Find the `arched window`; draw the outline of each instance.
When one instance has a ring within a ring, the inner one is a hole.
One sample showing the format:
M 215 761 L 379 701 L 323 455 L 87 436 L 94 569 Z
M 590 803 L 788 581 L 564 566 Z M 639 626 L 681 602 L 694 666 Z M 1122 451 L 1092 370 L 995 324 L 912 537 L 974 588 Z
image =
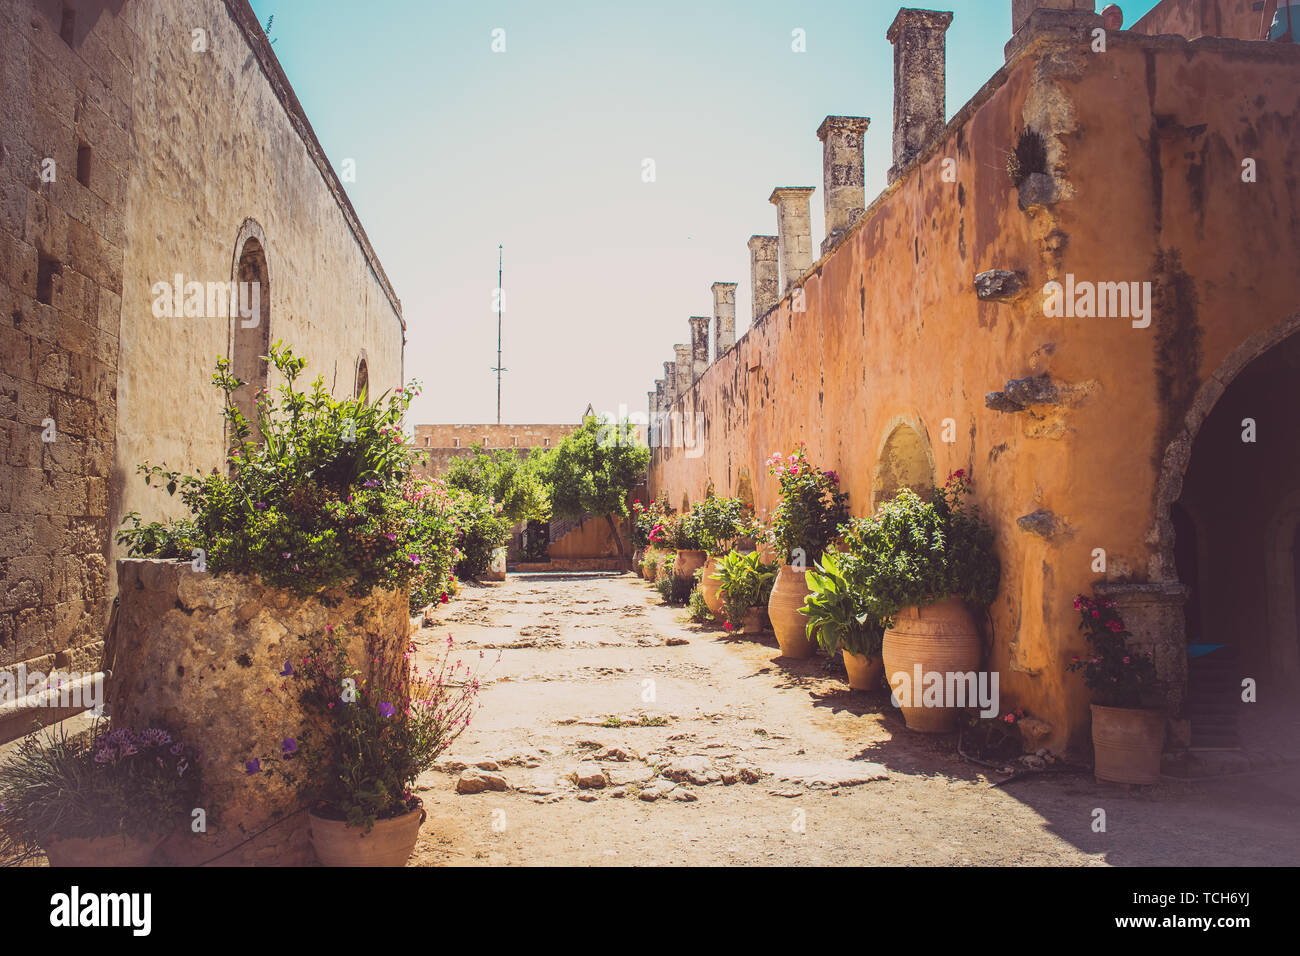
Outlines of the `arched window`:
M 880 449 L 872 485 L 872 510 L 894 497 L 905 488 L 915 491 L 923 498 L 927 498 L 934 483 L 934 464 L 927 440 L 915 424 L 905 421 L 896 421 Z
M 368 364 L 364 355 L 358 360 L 355 379 L 354 397 L 358 399 L 364 399 L 368 400 L 368 389 L 369 385 L 368 374 Z
M 235 391 L 233 396 L 234 404 L 249 422 L 252 438 L 259 441 L 262 436 L 257 420 L 257 396 L 268 385 L 268 365 L 266 358 L 271 340 L 270 329 L 271 295 L 269 270 L 262 228 L 250 218 L 241 227 L 235 245 L 232 279 L 236 285 L 230 300 L 235 306 L 229 318 L 229 355 L 232 373 L 246 384 Z

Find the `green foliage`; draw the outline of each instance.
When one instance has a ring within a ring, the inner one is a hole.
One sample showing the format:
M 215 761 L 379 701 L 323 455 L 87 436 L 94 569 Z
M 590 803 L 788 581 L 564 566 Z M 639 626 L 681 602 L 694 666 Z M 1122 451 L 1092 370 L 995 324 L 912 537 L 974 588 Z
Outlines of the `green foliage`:
M 657 579 L 658 563 L 658 554 L 655 552 L 648 552 L 643 560 L 643 565 L 646 577 L 651 580 Z
M 453 457 L 444 478 L 449 488 L 467 491 L 502 506 L 502 515 L 512 523 L 531 520 L 546 521 L 551 515 L 548 489 L 540 474 L 540 466 L 545 453 L 537 453 L 521 455 L 510 449 L 499 449 L 488 455 L 481 445 L 474 445 L 470 456 Z
M 396 662 L 373 660 L 379 677 L 371 684 L 362 680 L 359 671 L 349 665 L 341 639 L 331 632 L 301 659 L 293 674 L 300 700 L 317 729 L 294 742 L 294 754 L 301 754 L 306 768 L 301 790 L 317 811 L 368 833 L 376 821 L 399 816 L 419 806 L 410 788 L 466 727 L 474 710 L 480 682 L 467 665 L 451 658 L 452 644 L 450 637 L 437 661 L 423 674 L 410 668 L 405 658 Z
M 865 589 L 860 561 L 856 556 L 829 550 L 806 576 L 810 591 L 801 610 L 808 617 L 807 632 L 809 638 L 818 642 L 832 656 L 844 649 L 856 655 L 873 656 L 880 652 L 884 631 L 883 623 L 876 615 L 875 606 Z
M 649 448 L 638 443 L 635 427 L 625 421 L 616 425 L 588 415 L 582 425 L 540 458 L 538 465 L 542 478 L 549 487 L 553 514 L 559 517 L 581 518 L 586 515 L 623 517 L 628 514 L 628 497 L 639 482 L 650 460 Z
M 691 592 L 688 603 L 691 619 L 697 623 L 711 623 L 714 619 L 712 613 L 709 609 L 702 593 L 697 586 Z
M 61 725 L 48 733 L 34 733 L 25 738 L 0 768 L 0 859 L 12 859 L 23 856 L 53 837 L 65 839 L 127 836 L 142 840 L 165 835 L 186 820 L 197 802 L 199 775 L 194 752 L 159 727 L 137 732 L 127 729 L 108 730 L 105 722 L 96 722 L 90 734 L 69 736 Z
M 1073 605 L 1081 614 L 1079 629 L 1084 631 L 1091 648 L 1091 657 L 1085 660 L 1075 656 L 1067 666 L 1070 671 L 1083 671 L 1085 683 L 1093 693 L 1095 702 L 1103 706 L 1138 708 L 1155 703 L 1156 671 L 1149 654 L 1128 648 L 1128 639 L 1132 636 L 1125 626 L 1113 600 L 1102 601 L 1085 595 L 1078 595 Z
M 741 553 L 733 550 L 721 558 L 712 577 L 718 581 L 724 610 L 725 622 L 729 630 L 742 627 L 745 614 L 753 607 L 764 605 L 770 596 L 775 580 L 777 567 L 763 563 L 758 552 Z
M 669 574 L 660 577 L 656 579 L 655 584 L 656 589 L 665 603 L 672 603 L 673 587 L 673 576 Z
M 912 489 L 906 489 L 880 507 L 875 516 L 853 520 L 843 529 L 849 552 L 858 559 L 861 591 L 872 618 L 889 626 L 899 609 L 911 606 L 925 606 L 955 597 L 977 606 L 987 606 L 996 598 L 1001 568 L 994 549 L 992 532 L 975 508 L 967 507 L 964 498 L 971 492 L 964 471 L 957 471 L 942 488 L 934 488 L 930 502 L 923 501 Z
M 697 547 L 716 557 L 727 553 L 733 541 L 745 533 L 751 525 L 746 507 L 740 498 L 722 498 L 711 494 L 702 501 L 694 505 L 689 514 L 684 517 L 682 523 L 688 527 L 691 536 Z
M 1010 760 L 1019 755 L 1023 748 L 1023 737 L 1019 723 L 1026 715 L 1022 707 L 1013 711 L 993 717 L 982 717 L 977 711 L 967 711 L 964 715 L 964 725 L 961 737 L 963 753 L 985 760 Z
M 840 490 L 838 477 L 833 471 L 821 471 L 811 465 L 801 441 L 792 454 L 784 458 L 775 453 L 767 462 L 769 474 L 777 477 L 781 491 L 781 501 L 772 516 L 773 535 L 782 558 L 787 561 L 809 563 L 819 559 L 836 535 L 838 526 L 848 518 L 847 494 Z
M 453 497 L 452 523 L 456 530 L 456 542 L 461 555 L 455 566 L 456 575 L 462 579 L 477 578 L 489 570 L 494 554 L 509 539 L 511 523 L 503 514 L 501 505 L 477 493 L 463 492 Z

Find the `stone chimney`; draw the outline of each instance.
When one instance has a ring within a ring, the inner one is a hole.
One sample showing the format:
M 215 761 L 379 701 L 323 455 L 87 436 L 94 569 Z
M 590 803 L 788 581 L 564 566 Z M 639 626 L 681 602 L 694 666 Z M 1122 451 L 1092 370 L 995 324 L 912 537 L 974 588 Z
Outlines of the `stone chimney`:
M 894 96 L 893 165 L 888 173 L 890 182 L 895 181 L 903 169 L 939 137 L 945 128 L 946 98 L 946 32 L 953 18 L 952 12 L 900 9 L 886 36 L 894 47 Z
M 1035 10 L 1044 9 L 1067 11 L 1076 11 L 1090 14 L 1096 12 L 1095 0 L 1011 0 L 1012 12 L 1012 33 L 1018 32 Z
M 676 356 L 675 369 L 676 380 L 675 393 L 678 398 L 684 397 L 691 388 L 694 379 L 693 368 L 692 346 L 688 344 L 674 344 Z
M 666 412 L 671 410 L 676 401 L 677 392 L 676 362 L 664 362 L 664 407 Z
M 777 305 L 780 295 L 778 260 L 778 237 L 754 235 L 748 242 L 751 258 L 752 317 L 755 322 Z
M 710 363 L 710 345 L 709 334 L 710 318 L 706 316 L 692 316 L 689 320 L 691 332 L 691 351 L 693 366 L 693 374 L 692 381 L 697 380 L 707 371 Z
M 825 211 L 826 237 L 820 247 L 823 256 L 840 241 L 865 210 L 864 167 L 864 136 L 871 120 L 865 117 L 827 116 L 817 131 L 818 138 L 823 144 L 823 192 Z
M 735 346 L 735 303 L 736 283 L 714 282 L 711 287 L 713 298 L 714 340 L 714 357 L 715 361 Z
M 816 187 L 776 187 L 768 200 L 777 206 L 778 234 L 778 256 L 780 276 L 780 294 L 784 295 L 793 283 L 802 277 L 812 266 L 810 198 Z
M 1045 34 L 1058 36 L 1064 39 L 1090 34 L 1091 29 L 1103 25 L 1103 20 L 1096 12 L 1096 0 L 1012 0 L 1012 19 L 1013 37 L 1005 46 L 1005 57 L 1008 62 L 1036 37 Z

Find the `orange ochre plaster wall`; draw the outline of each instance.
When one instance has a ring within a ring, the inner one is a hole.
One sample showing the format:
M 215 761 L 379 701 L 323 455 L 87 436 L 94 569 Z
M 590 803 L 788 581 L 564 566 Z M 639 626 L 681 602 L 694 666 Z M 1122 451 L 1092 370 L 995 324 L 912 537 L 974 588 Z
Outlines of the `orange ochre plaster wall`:
M 1163 461 L 1196 397 L 1233 350 L 1280 327 L 1300 309 L 1300 206 L 1289 161 L 1300 153 L 1300 47 L 1244 41 L 1112 34 L 1105 54 L 1092 53 L 1087 42 L 1045 37 L 1028 45 L 951 121 L 944 136 L 869 208 L 847 239 L 803 277 L 805 312 L 793 312 L 789 294 L 708 370 L 674 406 L 687 422 L 702 417 L 700 449 L 657 448 L 651 466 L 651 492 L 699 500 L 712 482 L 718 494 L 735 494 L 742 471 L 749 473 L 759 511 L 769 513 L 778 501 L 775 480 L 764 471 L 766 457 L 804 440 L 815 464 L 839 472 L 855 515 L 867 514 L 879 448 L 898 421 L 918 425 L 930 444 L 938 482 L 960 467 L 974 475 L 976 499 L 995 529 L 1002 566 L 1002 589 L 989 613 L 1003 708 L 1021 706 L 1053 725 L 1052 748 L 1081 744 L 1088 725 L 1086 688 L 1064 665 L 1084 647 L 1071 599 L 1104 579 L 1146 582 L 1155 556 L 1156 490 Z M 1152 282 L 1151 326 L 1137 329 L 1129 318 L 1047 318 L 1042 289 L 1069 274 L 1084 282 Z M 1005 160 L 1026 127 L 1043 134 L 1058 198 L 1022 209 Z M 983 398 L 1013 379 L 1048 373 L 1067 396 L 1062 405 L 1009 414 L 988 409 Z M 980 301 L 973 277 L 993 268 L 1025 273 L 1024 291 L 1016 301 Z M 1015 519 L 1042 509 L 1054 514 L 1058 530 L 1046 537 L 1019 529 Z M 1257 182 L 1242 182 L 1243 160 L 1255 159 Z M 1106 573 L 1091 571 L 1096 547 L 1106 551 Z M 955 160 L 955 182 L 943 178 L 947 159 Z

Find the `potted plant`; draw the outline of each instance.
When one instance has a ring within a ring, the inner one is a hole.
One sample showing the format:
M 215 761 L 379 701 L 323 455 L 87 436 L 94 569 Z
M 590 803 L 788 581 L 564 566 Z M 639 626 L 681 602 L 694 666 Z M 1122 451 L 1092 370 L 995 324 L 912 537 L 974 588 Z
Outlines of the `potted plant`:
M 415 782 L 469 724 L 480 684 L 465 664 L 451 660 L 452 641 L 449 637 L 439 661 L 424 673 L 413 670 L 404 658 L 393 667 L 380 666 L 375 682 L 360 682 L 337 636 L 331 634 L 294 669 L 304 707 L 312 720 L 301 740 L 286 740 L 285 747 L 302 756 L 305 767 L 302 791 L 308 802 L 311 842 L 321 863 L 330 866 L 403 866 L 413 850 L 426 812 L 412 790 Z
M 700 523 L 693 510 L 672 516 L 665 526 L 668 532 L 670 544 L 676 553 L 673 571 L 673 576 L 683 583 L 692 580 L 695 572 L 705 565 L 707 558 L 704 544 L 706 540 L 701 530 Z
M 40 847 L 54 866 L 146 866 L 157 847 L 176 827 L 188 821 L 192 809 L 198 804 L 199 775 L 194 752 L 164 729 L 154 727 L 138 732 L 127 728 L 109 729 L 106 721 L 97 721 L 89 733 L 69 736 L 61 725 L 48 734 L 34 733 L 25 738 L 0 769 L 0 859 L 23 859 Z
M 731 551 L 722 558 L 712 577 L 717 581 L 723 609 L 724 626 L 729 630 L 751 635 L 762 633 L 761 607 L 768 601 L 775 578 L 776 567 L 763 563 L 758 552 L 743 553 Z
M 783 656 L 802 659 L 813 654 L 814 646 L 806 637 L 806 621 L 801 612 L 808 593 L 805 570 L 821 556 L 835 536 L 838 525 L 848 517 L 847 495 L 839 489 L 839 478 L 833 471 L 823 471 L 811 466 L 801 441 L 792 454 L 785 457 L 775 454 L 767 462 L 768 472 L 779 481 L 781 500 L 772 517 L 772 531 L 781 565 L 768 605 L 768 612 Z
M 937 676 L 947 686 L 947 674 L 976 672 L 981 658 L 980 638 L 968 606 L 985 607 L 995 598 L 1001 573 L 991 531 L 976 509 L 965 504 L 971 486 L 963 469 L 951 475 L 943 488 L 932 488 L 928 502 L 909 488 L 883 504 L 872 518 L 854 520 L 845 528 L 845 546 L 859 558 L 863 587 L 876 615 L 887 627 L 881 647 L 886 675 L 909 728 L 928 733 L 945 733 L 956 728 L 957 712 L 954 702 L 930 699 L 925 693 Z
M 692 508 L 691 519 L 697 539 L 707 556 L 702 573 L 700 586 L 703 599 L 714 617 L 721 617 L 723 613 L 718 581 L 713 576 L 717 569 L 719 558 L 728 553 L 734 541 L 745 533 L 749 527 L 744 502 L 738 498 L 723 498 L 711 494 Z
M 828 654 L 841 653 L 848 673 L 850 688 L 857 690 L 868 690 L 877 687 L 884 672 L 881 648 L 885 629 L 875 613 L 875 606 L 864 592 L 858 571 L 860 562 L 854 554 L 828 550 L 814 569 L 806 572 L 810 592 L 801 610 L 808 620 L 807 633 L 809 639 L 817 641 Z
M 634 500 L 632 508 L 633 514 L 632 533 L 634 545 L 641 554 L 641 572 L 646 581 L 655 581 L 658 561 L 651 562 L 651 558 L 657 553 L 656 545 L 658 541 L 654 536 L 655 528 L 661 528 L 663 519 L 668 512 L 666 497 L 662 495 L 647 506 L 638 499 Z
M 1095 776 L 1098 781 L 1131 784 L 1152 784 L 1159 780 L 1165 732 L 1165 719 L 1162 709 L 1151 705 L 1156 697 L 1156 672 L 1151 656 L 1129 647 L 1130 632 L 1126 629 L 1113 601 L 1102 601 L 1080 594 L 1073 602 L 1081 617 L 1079 628 L 1084 631 L 1091 649 L 1088 659 L 1075 656 L 1067 666 L 1070 671 L 1082 671 L 1085 683 L 1092 692 L 1092 735 L 1095 759 Z

